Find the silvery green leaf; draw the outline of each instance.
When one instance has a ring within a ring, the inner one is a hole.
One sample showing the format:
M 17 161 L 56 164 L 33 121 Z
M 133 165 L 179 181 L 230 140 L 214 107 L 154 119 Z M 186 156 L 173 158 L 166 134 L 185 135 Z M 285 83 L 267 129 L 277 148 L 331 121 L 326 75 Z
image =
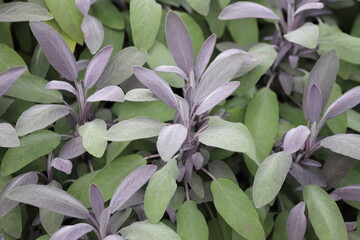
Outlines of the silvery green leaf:
M 97 87 L 100 88 L 111 85 L 118 85 L 128 79 L 133 73 L 133 66 L 142 66 L 146 61 L 147 55 L 146 51 L 142 50 L 138 50 L 134 47 L 129 47 L 123 49 L 114 56 L 107 65 L 103 73 L 97 83 Z
M 138 240 L 142 239 L 153 240 L 181 240 L 181 238 L 170 228 L 164 224 L 160 222 L 161 223 L 153 224 L 148 221 L 149 220 L 144 220 L 146 221 L 132 223 L 132 224 L 120 230 L 121 235 L 126 239 L 131 240 Z
M 264 6 L 257 3 L 244 1 L 240 1 L 242 2 L 237 2 L 230 5 L 224 8 L 222 12 L 220 13 L 219 18 L 221 20 L 230 20 L 234 19 L 251 18 L 261 18 L 279 20 L 279 17 L 270 9 Z
M 7 148 L 20 146 L 20 142 L 15 130 L 10 123 L 0 123 L 0 147 L 2 147 Z
M 360 103 L 360 86 L 358 86 L 351 89 L 345 93 L 329 106 L 327 110 L 324 114 L 323 118 L 324 122 L 325 120 L 333 118 L 341 114 L 354 107 Z
M 360 160 L 360 135 L 356 134 L 338 134 L 331 136 L 327 137 L 321 141 L 320 145 L 326 148 L 327 148 L 336 153 L 338 153 L 355 159 Z
M 17 188 L 13 190 L 7 194 L 7 198 L 15 201 L 20 202 L 31 205 L 61 214 L 68 216 L 77 218 L 82 219 L 86 219 L 90 216 L 88 211 L 86 207 L 79 201 L 66 192 L 62 190 L 55 187 L 43 185 L 36 185 L 32 184 L 30 185 L 22 186 Z
M 82 144 L 82 137 L 78 137 L 74 138 L 65 143 L 62 147 L 59 154 L 59 157 L 65 159 L 72 159 L 81 155 L 86 152 Z
M 300 203 L 293 207 L 290 212 L 287 221 L 287 228 L 288 238 L 291 240 L 302 240 L 304 237 L 306 230 L 307 226 L 307 222 L 305 214 L 305 208 L 306 206 L 304 202 L 300 202 Z
M 96 18 L 89 15 L 85 15 L 82 22 L 81 27 L 82 31 L 84 34 L 84 39 L 87 46 L 89 50 L 92 54 L 94 54 L 98 51 L 102 44 L 104 39 L 104 30 L 101 22 Z
M 264 160 L 258 169 L 255 176 L 253 190 L 253 197 L 255 206 L 258 208 L 262 207 L 269 203 L 276 197 L 280 190 L 290 169 L 292 163 L 292 159 L 291 155 L 288 155 L 283 152 L 279 152 L 271 155 Z
M 123 240 L 123 238 L 121 236 L 117 235 L 110 235 L 105 238 L 102 240 Z
M 124 203 L 125 203 L 152 177 L 155 172 L 157 168 L 157 166 L 153 165 L 145 165 L 147 166 L 142 166 L 137 169 L 128 175 L 121 183 L 116 190 L 110 202 L 111 212 L 112 213 L 116 212 L 116 211 L 122 207 Z
M 164 162 L 169 160 L 178 152 L 182 145 L 185 140 L 186 140 L 188 132 L 187 128 L 180 124 L 176 124 L 172 125 L 166 126 L 160 131 L 156 145 L 161 158 Z
M 58 170 L 63 172 L 69 175 L 71 173 L 73 166 L 72 162 L 66 159 L 64 159 L 57 157 L 59 158 L 54 158 L 51 163 L 51 166 Z
M 0 219 L 4 216 L 17 206 L 19 203 L 11 200 L 6 197 L 8 193 L 20 186 L 37 183 L 38 179 L 38 176 L 36 172 L 31 172 L 23 174 L 22 174 L 16 177 L 11 180 L 1 189 L 0 194 Z
M 175 95 L 167 82 L 164 80 L 153 71 L 152 70 L 141 67 L 133 67 L 134 73 L 138 80 L 143 84 L 149 89 L 151 90 L 153 94 L 170 107 L 174 109 L 178 109 L 178 103 Z
M 101 76 L 104 71 L 111 56 L 112 50 L 113 52 L 113 47 L 111 46 L 106 46 L 97 53 L 92 59 L 87 66 L 87 68 L 84 79 L 84 86 L 88 89 L 92 88 L 97 82 Z
M 216 89 L 206 97 L 196 110 L 195 115 L 199 115 L 208 111 L 224 100 L 228 97 L 239 87 L 240 83 L 240 82 L 235 81 L 233 82 L 226 83 Z
M 192 42 L 189 33 L 183 21 L 175 12 L 169 11 L 166 18 L 166 34 L 167 44 L 170 51 L 173 56 L 176 63 L 184 72 L 188 75 L 194 66 L 195 57 Z
M 26 67 L 16 67 L 5 71 L 0 74 L 0 97 L 14 84 L 17 79 L 21 77 L 22 74 L 26 71 Z
M 78 73 L 75 58 L 64 40 L 60 35 L 60 34 L 47 24 L 42 22 L 30 22 L 30 28 L 34 35 L 51 65 L 63 76 L 67 79 L 74 81 L 76 81 Z
M 34 106 L 23 112 L 17 121 L 15 129 L 19 136 L 23 136 L 37 130 L 42 129 L 53 123 L 63 117 L 69 114 L 69 108 L 63 105 L 49 104 L 39 104 Z
M 316 47 L 318 43 L 319 34 L 319 30 L 317 26 L 314 24 L 309 22 L 307 23 L 306 23 L 302 26 L 284 35 L 285 39 L 289 41 L 290 42 L 303 46 L 307 48 L 312 49 L 316 48 Z
M 116 86 L 107 86 L 97 91 L 86 99 L 87 102 L 98 102 L 103 101 L 118 102 L 122 102 L 125 100 L 124 97 L 124 93 L 122 89 L 120 87 Z
M 295 16 L 300 13 L 307 10 L 320 9 L 322 9 L 324 6 L 324 4 L 320 2 L 310 2 L 305 4 L 304 4 L 297 9 L 294 14 L 294 16 Z
M 166 165 L 156 172 L 151 178 L 146 189 L 145 193 L 144 202 L 144 206 L 145 212 L 148 218 L 151 223 L 158 223 L 162 218 L 169 203 L 175 192 L 177 187 L 176 180 L 179 174 L 177 166 L 177 161 L 174 159 L 170 159 L 166 164 Z
M 200 81 L 196 88 L 195 95 L 195 102 L 199 103 L 215 90 L 222 85 L 228 82 L 233 79 L 245 58 L 246 54 L 245 52 L 241 50 L 232 49 L 224 52 L 219 55 L 210 65 L 202 76 Z
M 82 138 L 82 144 L 83 146 L 86 150 L 88 152 L 92 155 L 98 158 L 102 157 L 106 149 L 107 145 L 107 141 L 105 138 L 105 136 L 107 132 L 107 126 L 104 120 L 99 119 L 95 119 L 94 121 L 88 122 L 83 125 L 79 127 L 78 132 L 79 130 L 79 134 Z
M 321 92 L 322 98 L 322 109 L 326 106 L 335 82 L 339 66 L 339 61 L 336 50 L 333 49 L 326 53 L 322 55 L 313 68 L 311 72 L 306 86 L 304 90 L 303 99 L 303 109 L 305 118 L 309 121 L 309 115 L 310 111 L 308 108 L 312 105 L 307 101 L 311 100 L 309 98 L 310 87 L 315 83 L 319 88 Z
M 77 223 L 79 224 L 71 225 L 63 227 L 56 232 L 50 239 L 51 240 L 65 240 L 63 239 L 70 240 L 76 240 L 88 233 L 92 231 L 94 229 L 91 225 L 84 223 Z
M 137 88 L 131 90 L 126 93 L 125 98 L 126 101 L 138 102 L 151 101 L 158 101 L 159 99 L 152 94 L 151 90 L 142 88 Z
M 32 3 L 28 2 L 12 2 L 8 3 L 2 3 L 0 6 L 0 22 L 11 22 L 34 21 L 44 21 L 48 20 L 53 19 L 53 16 L 44 8 L 37 4 Z
M 195 76 L 198 78 L 200 78 L 204 72 L 209 62 L 213 52 L 216 42 L 216 35 L 214 34 L 212 34 L 203 44 L 201 49 L 197 58 L 195 69 Z
M 158 136 L 161 130 L 165 125 L 164 123 L 152 118 L 146 117 L 137 117 L 122 121 L 116 124 L 109 129 L 105 136 L 108 141 L 128 141 L 132 140 L 148 138 Z
M 45 88 L 47 89 L 54 90 L 64 90 L 69 92 L 75 95 L 76 96 L 78 95 L 76 90 L 72 85 L 68 83 L 63 81 L 59 81 L 53 80 L 46 84 Z
M 301 149 L 304 145 L 307 139 L 310 134 L 310 129 L 309 131 L 308 127 L 304 126 L 301 125 L 288 131 L 286 135 L 285 136 L 283 145 L 284 151 L 287 154 L 291 154 L 296 152 Z

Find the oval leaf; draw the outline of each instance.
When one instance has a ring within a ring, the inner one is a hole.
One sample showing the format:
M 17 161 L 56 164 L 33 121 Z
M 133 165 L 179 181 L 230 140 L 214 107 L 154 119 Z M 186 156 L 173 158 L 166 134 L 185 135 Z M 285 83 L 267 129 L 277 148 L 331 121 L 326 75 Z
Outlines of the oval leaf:
M 82 31 L 84 34 L 84 39 L 87 46 L 89 50 L 92 54 L 94 54 L 98 51 L 102 44 L 104 39 L 104 30 L 101 22 L 96 18 L 86 14 L 83 19 L 81 26 Z
M 272 10 L 257 3 L 242 1 L 244 2 L 237 2 L 226 7 L 222 11 L 219 16 L 219 19 L 224 20 L 238 19 L 247 18 L 263 18 L 270 19 L 279 20 L 279 18 Z
M 307 226 L 307 222 L 305 214 L 305 206 L 306 206 L 304 202 L 300 202 L 300 203 L 293 207 L 290 212 L 287 221 L 287 231 L 289 240 L 302 240 L 304 237 L 306 230 Z
M 5 123 L 0 123 L 0 147 L 8 148 L 12 147 L 16 147 L 20 146 L 20 142 L 15 130 L 12 126 L 11 124 Z
M 304 145 L 307 139 L 310 134 L 310 129 L 309 131 L 308 127 L 304 126 L 301 125 L 288 131 L 285 136 L 283 145 L 284 151 L 287 154 L 291 154 L 296 152 L 301 149 Z
M 285 39 L 286 39 L 290 42 L 306 47 L 306 48 L 313 49 L 317 47 L 319 36 L 319 31 L 318 27 L 314 24 L 309 22 L 300 27 L 295 30 L 291 31 L 284 35 Z
M 104 120 L 98 119 L 93 120 L 95 121 L 85 123 L 84 125 L 80 126 L 78 130 L 79 134 L 82 138 L 82 144 L 83 146 L 86 150 L 88 152 L 92 155 L 98 158 L 102 157 L 106 149 L 107 145 L 107 141 L 105 138 L 105 136 L 107 132 L 107 126 Z
M 44 21 L 48 20 L 53 19 L 53 17 L 46 9 L 42 7 L 38 4 L 27 2 L 12 2 L 8 3 L 2 3 L 0 6 L 0 22 L 11 22 L 34 21 Z
M 336 153 L 338 153 L 355 159 L 360 160 L 360 135 L 354 134 L 338 134 L 328 137 L 327 137 L 321 141 L 320 145 L 326 148 L 327 148 Z
M 125 100 L 124 97 L 124 93 L 120 87 L 116 86 L 108 86 L 99 90 L 89 97 L 88 97 L 86 101 L 89 102 L 109 101 L 112 102 L 122 102 Z
M 183 125 L 179 124 L 175 124 L 173 125 L 167 126 L 165 127 L 160 131 L 156 145 L 159 153 L 162 160 L 167 161 L 171 159 L 179 150 L 183 143 L 187 137 L 188 131 Z

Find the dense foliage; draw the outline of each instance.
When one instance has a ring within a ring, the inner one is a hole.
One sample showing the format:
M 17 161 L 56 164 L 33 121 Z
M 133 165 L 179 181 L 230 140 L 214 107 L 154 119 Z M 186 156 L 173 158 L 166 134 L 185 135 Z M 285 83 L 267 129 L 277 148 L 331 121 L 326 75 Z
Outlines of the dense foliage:
M 287 240 L 355 240 L 360 238 L 360 84 L 360 3 L 355 0 L 257 0 L 247 1 L 225 0 L 38 0 L 19 1 L 0 0 L 0 239 L 69 240 L 83 239 L 96 240 Z

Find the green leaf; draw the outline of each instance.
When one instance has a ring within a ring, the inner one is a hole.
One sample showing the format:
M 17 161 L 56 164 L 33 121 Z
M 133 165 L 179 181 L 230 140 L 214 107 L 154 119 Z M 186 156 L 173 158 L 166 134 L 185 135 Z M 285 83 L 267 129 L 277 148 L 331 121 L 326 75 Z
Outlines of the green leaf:
M 0 123 L 0 147 L 8 148 L 12 147 L 16 147 L 20 146 L 20 142 L 15 130 L 10 123 Z
M 155 42 L 151 49 L 150 50 L 149 49 L 147 62 L 151 69 L 155 70 L 155 68 L 161 65 L 169 65 L 176 66 L 176 64 L 170 52 L 165 45 L 157 41 L 155 41 Z M 168 82 L 170 86 L 174 87 L 179 88 L 183 87 L 185 83 L 183 79 L 179 76 L 175 74 L 167 73 L 157 72 L 158 75 Z
M 95 17 L 100 20 L 102 24 L 108 27 L 113 29 L 120 30 L 124 29 L 125 24 L 121 12 L 116 8 L 114 4 L 107 0 L 98 0 L 93 4 L 92 4 L 90 13 Z
M 165 127 L 165 123 L 159 121 L 151 118 L 145 117 L 138 117 L 131 119 L 122 121 L 114 125 L 110 128 L 106 134 L 106 139 L 110 141 L 128 141 L 132 140 L 148 138 L 158 136 L 161 130 L 161 129 Z
M 338 134 L 328 137 L 327 137 L 321 141 L 320 145 L 326 148 L 327 148 L 336 153 L 338 153 L 355 159 L 360 160 L 360 135 L 356 134 Z
M 46 84 L 49 82 L 44 79 L 33 75 L 24 75 L 18 79 L 14 84 L 4 95 L 28 101 L 38 103 L 62 103 L 63 98 L 60 92 L 56 90 L 49 90 L 45 88 Z
M 339 31 L 333 27 L 331 27 L 325 24 L 321 24 L 319 27 L 320 31 L 319 44 L 319 49 L 318 51 L 320 55 L 332 49 L 336 49 L 338 55 L 340 59 L 354 64 L 360 64 L 360 39 Z
M 344 113 L 334 118 L 330 119 L 326 121 L 326 124 L 334 134 L 345 133 L 347 128 L 347 112 Z M 341 96 L 342 96 L 342 92 L 340 87 L 339 85 L 335 83 L 331 93 L 330 97 L 326 106 L 324 110 L 326 110 L 335 100 Z
M 275 220 L 274 230 L 272 235 L 273 237 L 273 239 L 280 240 L 288 240 L 287 227 L 285 227 L 287 222 L 287 220 L 289 213 L 290 212 L 284 211 L 278 214 Z
M 192 239 L 201 240 L 208 240 L 209 236 L 209 232 L 207 224 L 205 219 L 202 213 L 198 210 L 195 202 L 191 201 L 185 201 L 180 207 L 177 213 L 177 232 L 179 236 L 180 236 L 182 240 L 194 240 Z
M 358 132 L 360 132 L 360 113 L 359 113 L 354 110 L 349 110 L 347 113 L 347 121 L 348 127 Z
M 118 85 L 123 82 L 130 77 L 133 73 L 132 66 L 142 66 L 146 61 L 147 55 L 146 51 L 142 50 L 138 50 L 134 47 L 129 47 L 122 50 L 113 57 L 108 64 L 105 69 L 101 77 L 97 83 L 97 86 L 99 89 L 110 85 Z
M 220 214 L 231 227 L 239 234 L 243 237 L 249 240 L 264 240 L 265 238 L 263 227 L 261 226 L 258 215 L 254 207 L 251 202 L 247 196 L 235 183 L 230 180 L 221 178 L 216 180 L 211 183 L 211 191 L 213 195 L 215 207 Z
M 1 174 L 5 176 L 9 175 L 19 170 L 28 164 L 37 159 L 49 153 L 55 149 L 59 145 L 60 141 L 60 136 L 57 134 L 47 130 L 40 130 L 20 139 L 20 146 L 14 148 L 8 149 L 2 161 L 1 170 Z
M 13 41 L 11 33 L 10 24 L 11 23 L 5 22 L 1 22 L 0 25 L 0 31 L 2 34 L 0 36 L 0 42 L 1 44 L 5 44 L 11 48 L 13 48 Z
M 311 221 L 313 227 L 316 233 L 320 240 L 347 240 L 348 237 L 344 221 L 340 211 L 337 205 L 333 199 L 327 194 L 327 192 L 318 186 L 313 185 L 309 185 L 304 187 L 303 195 L 308 211 L 309 217 Z
M 222 37 L 222 34 L 223 36 L 225 30 L 226 22 L 218 19 L 218 17 L 222 10 L 222 8 L 220 8 L 218 1 L 211 1 L 209 11 L 207 16 L 205 16 L 205 18 L 209 26 L 211 32 L 216 34 L 218 38 Z
M 210 0 L 186 0 L 191 7 L 197 12 L 202 15 L 205 16 L 208 14 L 209 10 Z
M 230 34 L 235 42 L 236 43 L 245 48 L 247 48 L 254 44 L 258 43 L 259 39 L 259 31 L 257 21 L 255 18 L 245 18 L 247 19 L 242 19 L 230 20 L 226 21 L 226 26 L 229 30 Z
M 264 88 L 257 92 L 255 96 L 250 102 L 246 111 L 244 124 L 245 123 L 253 137 L 255 143 L 257 155 L 261 161 L 267 157 L 270 153 L 273 147 L 275 142 L 274 138 L 276 137 L 278 131 L 279 123 L 279 106 L 276 94 L 268 88 Z
M 305 47 L 311 49 L 313 49 L 317 47 L 319 36 L 319 27 L 314 24 L 310 22 L 306 23 L 302 26 L 284 35 L 284 36 L 288 41 Z
M 26 68 L 26 65 L 23 59 L 12 49 L 6 45 L 2 44 L 0 44 L 0 73 L 1 73 L 11 68 L 21 66 L 25 66 Z M 25 74 L 27 74 L 30 72 L 26 71 Z
M 260 166 L 255 176 L 253 188 L 253 197 L 255 206 L 258 208 L 262 207 L 271 202 L 277 195 L 281 188 L 290 169 L 292 163 L 292 159 L 291 155 L 288 155 L 283 152 L 279 152 L 273 154 L 266 158 Z
M 46 9 L 42 7 L 37 4 L 25 2 L 10 2 L 12 3 L 8 3 L 2 4 L 0 6 L 0 22 L 11 22 L 34 21 L 43 21 L 48 20 L 53 18 L 53 17 Z
M 164 224 L 162 223 L 153 224 L 146 220 L 141 222 L 136 222 L 120 230 L 121 235 L 126 239 L 129 240 L 138 240 L 142 239 L 151 240 L 181 240 L 181 238 L 170 228 Z
M 81 13 L 77 8 L 74 0 L 62 0 L 62 1 L 44 0 L 50 12 L 54 17 L 56 21 L 60 26 L 62 30 L 74 40 L 81 45 L 82 45 L 84 41 L 84 37 L 81 29 L 81 25 L 83 17 Z
M 107 131 L 107 127 L 105 121 L 100 119 L 96 119 L 91 122 L 88 122 L 83 125 L 78 129 L 79 133 L 82 138 L 83 139 L 82 144 L 87 152 L 88 152 L 92 155 L 98 158 L 102 157 L 106 149 L 107 145 L 107 140 L 105 139 L 105 135 Z
M 166 209 L 171 199 L 175 192 L 177 187 L 176 180 L 178 176 L 179 172 L 177 167 L 177 163 L 175 159 L 172 159 L 167 162 L 165 166 L 155 173 L 150 180 L 145 192 L 144 202 L 144 206 L 145 212 L 150 222 L 155 223 L 159 222 L 163 216 Z
M 32 107 L 25 111 L 19 118 L 16 124 L 15 130 L 19 136 L 23 136 L 27 134 L 44 128 L 48 126 L 63 117 L 69 114 L 69 109 L 67 106 L 54 104 L 40 104 Z
M 247 73 L 236 80 L 242 82 L 236 92 L 239 97 L 247 93 L 257 83 L 260 78 L 271 66 L 277 57 L 277 53 L 273 47 L 269 44 L 259 43 L 250 49 L 248 53 L 255 58 L 255 62 L 251 66 L 252 70 Z M 265 58 L 263 52 L 267 52 L 268 54 Z
M 132 31 L 132 35 L 134 44 L 138 49 L 142 49 L 149 50 L 153 45 L 157 35 L 160 26 L 162 11 L 161 5 L 154 0 L 132 0 L 130 3 L 130 20 Z
M 20 206 L 17 206 L 10 212 L 0 219 L 0 228 L 2 229 L 8 234 L 13 237 L 17 239 L 20 239 L 23 228 L 22 223 L 22 219 Z
M 119 120 L 125 120 L 140 116 L 144 116 L 153 118 L 165 122 L 173 119 L 175 114 L 175 110 L 169 107 L 161 101 L 153 101 L 151 102 L 129 102 L 115 103 L 112 109 L 113 114 L 119 117 Z
M 192 174 L 191 180 L 189 184 L 191 188 L 191 189 L 199 198 L 203 198 L 205 197 L 205 193 L 202 179 L 199 175 L 194 172 Z
M 68 190 L 69 193 L 81 201 L 86 207 L 90 207 L 89 195 L 89 187 L 91 183 L 96 184 L 101 191 L 103 195 L 105 202 L 111 199 L 111 198 L 119 184 L 123 181 L 125 177 L 139 167 L 146 164 L 146 160 L 141 156 L 133 154 L 134 155 L 130 155 L 119 157 L 112 161 L 107 165 L 100 170 L 86 175 L 78 179 L 72 184 Z M 111 178 L 108 177 L 111 176 Z

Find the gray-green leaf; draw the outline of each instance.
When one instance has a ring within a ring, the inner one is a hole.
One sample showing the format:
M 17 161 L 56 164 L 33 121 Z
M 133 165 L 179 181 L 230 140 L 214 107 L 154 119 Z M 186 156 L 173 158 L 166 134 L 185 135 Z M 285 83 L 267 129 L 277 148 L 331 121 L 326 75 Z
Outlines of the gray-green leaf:
M 0 22 L 11 22 L 34 21 L 44 21 L 52 19 L 53 17 L 46 9 L 37 4 L 32 3 L 28 2 L 11 2 L 9 3 L 1 4 L 0 7 Z
M 279 152 L 273 154 L 266 158 L 260 166 L 255 176 L 253 190 L 253 198 L 255 206 L 258 208 L 262 207 L 271 202 L 276 196 L 280 190 L 290 169 L 292 163 L 292 159 L 291 155 L 288 155 L 283 152 Z
M 150 222 L 155 223 L 160 221 L 171 199 L 175 192 L 177 187 L 176 180 L 178 176 L 179 172 L 177 167 L 177 163 L 175 159 L 170 159 L 164 167 L 155 173 L 150 180 L 148 185 L 146 189 L 144 200 L 144 206 L 145 212 Z
M 360 135 L 354 134 L 338 134 L 328 137 L 327 137 L 321 141 L 321 145 L 326 148 L 328 148 L 332 151 L 355 159 L 360 160 Z
M 210 0 L 186 0 L 193 9 L 200 14 L 204 16 L 206 16 L 208 14 L 209 10 Z
M 215 207 L 220 214 L 231 227 L 239 234 L 243 237 L 249 240 L 264 240 L 265 236 L 263 228 L 259 220 L 259 217 L 254 207 L 251 202 L 247 196 L 235 183 L 230 180 L 221 178 L 216 180 L 211 183 L 211 191 L 213 195 Z
M 306 23 L 302 26 L 284 35 L 285 38 L 290 42 L 292 42 L 300 45 L 310 49 L 313 49 L 317 47 L 319 36 L 319 31 L 318 27 L 314 24 L 310 22 Z
M 0 123 L 0 147 L 5 147 L 7 148 L 20 146 L 20 142 L 15 130 L 10 123 Z
M 327 192 L 318 186 L 313 185 L 309 185 L 304 188 L 303 194 L 304 198 L 308 211 L 309 216 L 313 227 L 317 236 L 321 240 L 347 240 L 348 237 L 344 221 L 340 211 L 335 201 L 329 196 Z

